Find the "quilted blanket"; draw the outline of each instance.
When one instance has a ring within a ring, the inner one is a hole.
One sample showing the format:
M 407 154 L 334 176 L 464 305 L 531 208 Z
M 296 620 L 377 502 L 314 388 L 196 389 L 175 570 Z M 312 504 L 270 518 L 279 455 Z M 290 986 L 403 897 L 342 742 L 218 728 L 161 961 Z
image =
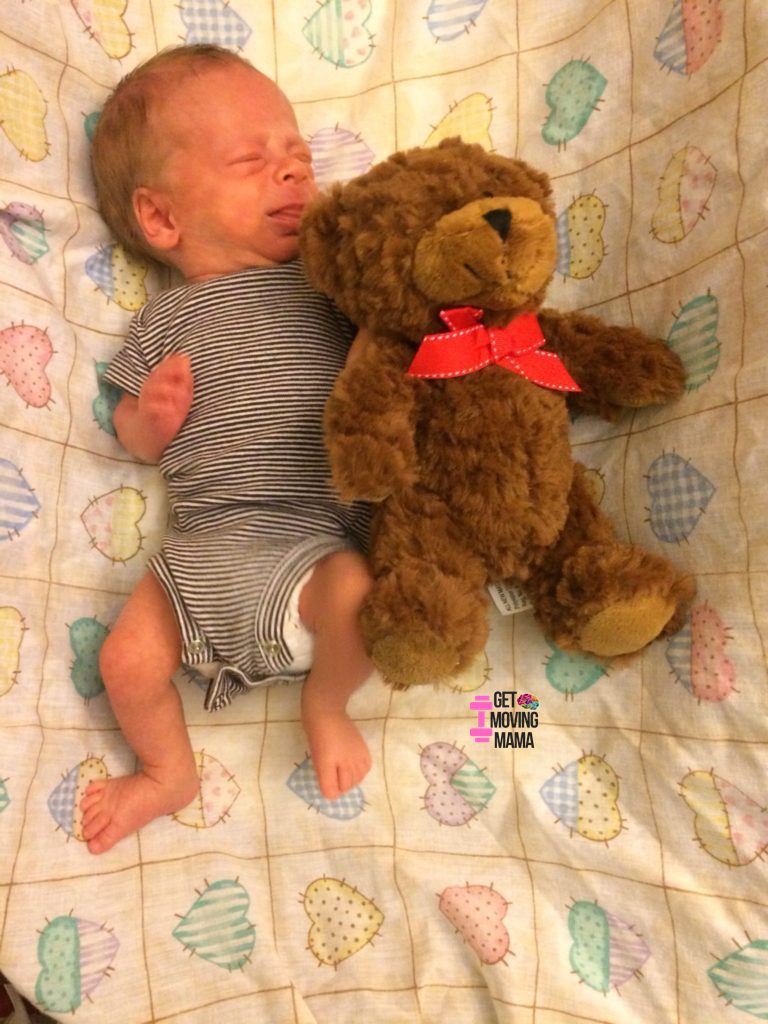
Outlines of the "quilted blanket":
M 233 1018 L 272 1024 L 459 1022 L 470 1024 L 741 1024 L 768 1019 L 767 750 L 768 531 L 765 510 L 768 419 L 766 129 L 768 11 L 761 0 L 152 0 L 3 0 L 0 18 L 0 388 L 0 971 L 54 1020 L 118 1024 L 193 1024 Z M 123 73 L 167 45 L 211 40 L 241 52 L 280 84 L 294 104 L 322 186 L 359 173 L 396 150 L 456 135 L 545 168 L 553 178 L 558 214 L 558 266 L 551 303 L 651 329 L 681 356 L 690 374 L 685 398 L 669 407 L 627 414 L 613 426 L 583 417 L 573 424 L 573 440 L 622 536 L 670 556 L 697 576 L 699 594 L 684 629 L 630 661 L 578 658 L 555 647 L 513 595 L 498 593 L 487 650 L 455 686 L 394 692 L 373 676 L 351 703 L 375 759 L 370 776 L 341 801 L 323 801 L 308 760 L 295 685 L 258 691 L 213 716 L 202 710 L 202 680 L 190 670 L 177 675 L 201 777 L 201 799 L 94 858 L 83 843 L 78 798 L 90 779 L 131 771 L 134 760 L 115 723 L 98 669 L 98 650 L 163 533 L 167 499 L 156 469 L 135 463 L 117 443 L 111 419 L 116 395 L 101 379 L 137 307 L 169 283 L 164 272 L 126 254 L 99 220 L 89 170 L 89 135 L 104 99 Z

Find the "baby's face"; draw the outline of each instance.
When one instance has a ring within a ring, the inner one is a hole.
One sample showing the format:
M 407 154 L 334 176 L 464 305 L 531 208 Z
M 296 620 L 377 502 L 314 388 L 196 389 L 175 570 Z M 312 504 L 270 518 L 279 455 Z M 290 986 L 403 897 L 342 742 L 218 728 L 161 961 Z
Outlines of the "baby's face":
M 290 260 L 298 254 L 298 225 L 304 206 L 316 192 L 309 149 L 299 133 L 293 110 L 285 97 L 271 81 L 250 68 L 234 65 L 214 68 L 181 84 L 159 120 L 157 135 L 161 146 L 157 186 L 168 195 L 179 232 L 178 251 L 170 254 L 188 280 L 199 280 L 255 266 L 271 266 Z

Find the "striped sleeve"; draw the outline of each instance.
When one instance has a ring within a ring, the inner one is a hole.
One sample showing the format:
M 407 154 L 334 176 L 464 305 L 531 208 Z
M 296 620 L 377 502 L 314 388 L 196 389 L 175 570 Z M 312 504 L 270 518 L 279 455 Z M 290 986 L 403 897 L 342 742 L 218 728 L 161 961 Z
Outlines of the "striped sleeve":
M 138 395 L 142 385 L 152 369 L 140 342 L 143 308 L 134 317 L 130 326 L 128 336 L 123 346 L 111 361 L 105 375 L 105 380 L 109 383 L 132 395 Z

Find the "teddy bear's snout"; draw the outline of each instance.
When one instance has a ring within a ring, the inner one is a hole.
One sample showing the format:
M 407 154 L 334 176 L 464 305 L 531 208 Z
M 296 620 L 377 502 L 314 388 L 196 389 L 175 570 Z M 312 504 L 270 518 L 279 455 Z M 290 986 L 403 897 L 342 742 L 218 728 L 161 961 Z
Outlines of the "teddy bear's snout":
M 553 273 L 556 257 L 556 235 L 553 217 L 534 199 L 518 196 L 493 196 L 489 194 L 443 215 L 425 231 L 415 248 L 413 267 L 414 280 L 424 295 L 434 301 L 468 301 L 491 308 L 519 308 L 530 302 Z

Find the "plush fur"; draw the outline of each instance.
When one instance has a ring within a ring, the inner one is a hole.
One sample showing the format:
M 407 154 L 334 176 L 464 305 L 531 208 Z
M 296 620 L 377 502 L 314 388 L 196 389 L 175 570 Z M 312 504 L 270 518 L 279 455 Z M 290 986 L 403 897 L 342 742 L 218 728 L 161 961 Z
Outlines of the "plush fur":
M 523 583 L 546 632 L 560 647 L 611 656 L 632 652 L 682 625 L 695 588 L 692 579 L 659 556 L 618 540 L 596 501 L 583 468 L 571 457 L 569 406 L 614 420 L 623 410 L 672 401 L 682 394 L 686 373 L 667 345 L 635 328 L 611 326 L 596 317 L 541 307 L 556 263 L 555 215 L 548 178 L 541 171 L 455 139 L 397 154 L 345 185 L 337 185 L 310 208 L 302 224 L 302 250 L 309 278 L 369 335 L 362 347 L 354 351 L 328 402 L 325 426 L 333 477 L 341 498 L 376 502 L 370 552 L 375 582 L 362 614 L 364 635 L 372 658 L 386 680 L 398 687 L 446 679 L 467 668 L 487 640 L 487 582 L 508 578 Z M 406 373 L 423 336 L 445 330 L 439 311 L 464 305 L 481 308 L 485 326 L 504 326 L 518 314 L 536 312 L 550 351 L 555 351 L 583 390 L 568 397 L 497 365 L 451 379 L 419 379 Z

